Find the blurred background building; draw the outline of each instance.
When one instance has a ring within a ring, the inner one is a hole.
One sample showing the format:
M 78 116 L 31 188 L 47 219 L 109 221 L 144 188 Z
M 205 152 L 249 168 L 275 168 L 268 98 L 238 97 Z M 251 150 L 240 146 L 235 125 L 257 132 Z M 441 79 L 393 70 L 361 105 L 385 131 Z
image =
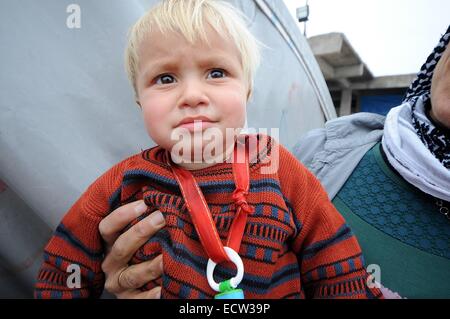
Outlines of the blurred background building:
M 416 75 L 415 73 L 394 75 L 375 77 L 361 58 L 343 33 L 330 33 L 308 37 L 308 42 L 319 65 L 328 87 L 338 116 L 348 115 L 357 112 L 371 112 L 386 115 L 390 108 L 400 104 L 407 88 L 413 80 Z

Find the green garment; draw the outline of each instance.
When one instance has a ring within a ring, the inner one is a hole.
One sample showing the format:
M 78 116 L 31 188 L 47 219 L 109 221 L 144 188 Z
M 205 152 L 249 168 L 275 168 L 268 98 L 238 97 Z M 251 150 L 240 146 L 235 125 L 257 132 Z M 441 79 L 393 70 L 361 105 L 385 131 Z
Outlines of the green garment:
M 379 143 L 369 150 L 364 156 L 349 178 L 333 200 L 334 204 L 347 221 L 357 237 L 362 249 L 365 258 L 366 266 L 372 264 L 379 265 L 381 275 L 380 280 L 383 285 L 404 297 L 411 298 L 450 298 L 450 221 L 441 213 L 435 199 L 415 188 L 402 179 L 386 162 L 381 153 L 381 144 Z

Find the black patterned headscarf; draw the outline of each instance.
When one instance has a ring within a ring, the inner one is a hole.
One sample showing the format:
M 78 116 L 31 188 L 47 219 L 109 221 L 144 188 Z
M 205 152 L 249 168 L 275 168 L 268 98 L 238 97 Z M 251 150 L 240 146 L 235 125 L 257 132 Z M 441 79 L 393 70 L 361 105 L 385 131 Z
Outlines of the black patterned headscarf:
M 450 25 L 445 34 L 441 37 L 440 41 L 428 58 L 415 79 L 407 91 L 403 103 L 408 102 L 412 105 L 412 121 L 415 129 L 421 140 L 434 156 L 448 169 L 450 169 L 450 130 L 437 126 L 428 114 L 431 108 L 431 82 L 435 68 L 450 40 Z M 421 96 L 425 106 L 425 117 L 417 111 L 416 102 Z

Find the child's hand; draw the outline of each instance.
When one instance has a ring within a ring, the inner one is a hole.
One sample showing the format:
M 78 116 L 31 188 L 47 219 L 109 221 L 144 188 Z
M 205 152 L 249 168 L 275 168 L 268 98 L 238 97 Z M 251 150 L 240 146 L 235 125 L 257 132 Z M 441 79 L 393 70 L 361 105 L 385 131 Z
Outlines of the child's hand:
M 154 259 L 138 264 L 129 266 L 128 264 L 131 258 L 140 247 L 152 236 L 166 224 L 160 211 L 156 211 L 140 221 L 124 233 L 120 234 L 121 230 L 134 219 L 141 215 L 146 211 L 147 207 L 143 201 L 141 200 L 123 206 L 118 208 L 101 221 L 99 225 L 99 231 L 106 244 L 107 254 L 102 264 L 102 269 L 106 276 L 105 289 L 119 298 L 132 299 L 130 298 L 143 299 L 156 299 L 160 298 L 161 286 L 148 291 L 143 292 L 137 289 L 150 281 L 161 276 L 163 271 L 162 262 L 162 254 Z

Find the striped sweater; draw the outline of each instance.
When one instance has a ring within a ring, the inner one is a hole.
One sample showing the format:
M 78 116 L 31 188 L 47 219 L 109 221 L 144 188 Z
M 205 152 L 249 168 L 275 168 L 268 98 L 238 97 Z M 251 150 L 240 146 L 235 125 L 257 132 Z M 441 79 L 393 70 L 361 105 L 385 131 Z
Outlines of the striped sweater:
M 239 252 L 244 264 L 245 274 L 239 287 L 244 290 L 246 298 L 381 298 L 380 290 L 366 286 L 367 274 L 359 245 L 348 226 L 329 200 L 319 181 L 287 150 L 267 135 L 252 135 L 257 141 L 258 147 L 250 151 L 250 190 L 246 201 L 255 207 L 255 212 L 249 216 Z M 208 259 L 200 243 L 176 181 L 170 169 L 165 163 L 165 151 L 159 145 L 130 157 L 111 168 L 91 185 L 65 215 L 45 249 L 44 258 L 35 287 L 35 298 L 97 298 L 103 292 L 104 278 L 101 268 L 104 252 L 98 226 L 101 219 L 121 205 L 143 198 L 149 207 L 144 217 L 156 209 L 161 211 L 166 221 L 166 226 L 142 246 L 133 256 L 131 264 L 143 262 L 163 253 L 164 273 L 162 277 L 145 285 L 141 290 L 148 290 L 158 285 L 162 286 L 161 298 L 214 298 L 215 292 L 209 287 L 206 277 L 206 266 Z M 204 195 L 216 225 L 219 234 L 224 244 L 235 212 L 232 194 L 235 188 L 231 163 L 220 163 L 211 167 L 198 170 L 192 172 Z M 215 278 L 218 282 L 228 279 L 235 275 L 234 265 L 224 262 L 216 267 Z M 71 273 L 67 267 L 73 264 L 79 265 L 81 272 L 81 288 L 69 288 L 66 282 Z M 268 173 L 262 169 L 273 163 L 277 160 L 278 169 Z M 129 227 L 139 221 L 135 220 Z

